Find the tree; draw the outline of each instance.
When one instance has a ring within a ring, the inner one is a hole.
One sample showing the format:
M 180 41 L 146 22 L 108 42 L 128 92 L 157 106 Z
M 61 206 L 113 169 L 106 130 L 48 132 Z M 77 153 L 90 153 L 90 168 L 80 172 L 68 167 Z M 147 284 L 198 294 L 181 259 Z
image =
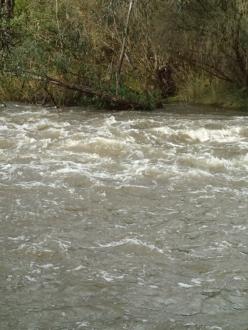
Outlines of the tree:
M 11 26 L 11 19 L 13 18 L 14 14 L 14 7 L 15 3 L 14 0 L 0 0 L 0 55 L 3 59 L 4 51 L 9 51 L 10 48 L 12 44 L 12 40 L 13 36 Z
M 171 56 L 177 64 L 190 66 L 194 70 L 203 71 L 211 76 L 234 84 L 242 88 L 248 89 L 248 4 L 246 0 L 184 0 L 172 2 L 167 0 L 164 5 L 163 13 L 160 17 L 160 22 L 163 27 L 160 31 L 160 42 L 165 46 L 164 51 Z
M 0 12 L 8 18 L 6 19 L 9 19 L 13 17 L 14 12 L 15 0 L 0 0 Z

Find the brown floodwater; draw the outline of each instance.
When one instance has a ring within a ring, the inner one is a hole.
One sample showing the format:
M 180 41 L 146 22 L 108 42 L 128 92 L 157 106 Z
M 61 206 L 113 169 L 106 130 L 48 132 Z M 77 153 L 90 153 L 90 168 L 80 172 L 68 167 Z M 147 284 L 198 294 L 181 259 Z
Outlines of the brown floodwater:
M 10 104 L 0 110 L 0 325 L 0 330 L 70 330 L 74 329 L 101 330 L 164 330 L 171 329 L 244 330 L 248 328 L 248 119 L 245 114 L 179 106 L 170 107 L 167 111 L 143 112 L 102 112 L 78 108 L 61 111 L 39 107 Z

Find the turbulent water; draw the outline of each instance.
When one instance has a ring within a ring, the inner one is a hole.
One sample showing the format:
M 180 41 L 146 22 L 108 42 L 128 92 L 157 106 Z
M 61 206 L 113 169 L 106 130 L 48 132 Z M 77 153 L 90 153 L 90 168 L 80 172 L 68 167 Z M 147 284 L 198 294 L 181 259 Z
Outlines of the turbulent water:
M 194 329 L 225 330 L 244 330 L 248 328 L 248 211 L 248 117 L 241 114 L 199 113 L 186 109 L 150 112 L 102 112 L 71 109 L 60 112 L 54 109 L 10 105 L 0 111 L 0 330 L 76 329 L 117 330 L 121 329 L 140 330 Z

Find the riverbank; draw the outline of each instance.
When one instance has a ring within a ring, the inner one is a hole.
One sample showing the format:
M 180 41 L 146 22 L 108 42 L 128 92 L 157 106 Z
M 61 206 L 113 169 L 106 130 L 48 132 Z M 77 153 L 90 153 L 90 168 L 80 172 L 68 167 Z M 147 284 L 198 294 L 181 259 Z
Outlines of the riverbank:
M 91 87 L 82 85 L 74 80 L 68 82 L 61 78 L 35 75 L 30 79 L 25 79 L 11 76 L 0 77 L 1 84 L 0 87 L 0 102 L 4 102 L 9 101 L 25 103 L 51 105 L 59 107 L 72 106 L 93 106 L 100 109 L 135 110 L 151 110 L 162 106 L 162 100 L 159 95 L 159 91 L 155 91 L 147 93 L 141 93 L 127 85 L 121 85 L 117 94 L 114 88 L 107 88 L 103 86 L 100 88 Z
M 246 23 L 248 12 L 239 4 L 216 5 L 213 10 L 212 2 L 205 1 L 204 10 L 198 1 L 182 2 L 168 2 L 163 5 L 161 1 L 143 2 L 124 1 L 120 3 L 116 2 L 72 1 L 69 6 L 67 1 L 43 2 L 25 1 L 5 1 L 0 10 L 0 101 L 11 100 L 17 102 L 49 104 L 58 106 L 85 105 L 93 105 L 98 108 L 129 109 L 145 110 L 159 108 L 163 103 L 178 102 L 201 104 L 236 109 L 246 109 L 248 102 L 248 48 L 245 42 L 247 35 Z
M 13 102 L 28 104 L 42 104 L 48 106 L 66 107 L 67 106 L 93 106 L 99 109 L 140 110 L 152 110 L 170 105 L 181 104 L 185 104 L 197 106 L 206 106 L 207 111 L 214 108 L 224 109 L 238 111 L 248 111 L 248 95 L 247 93 L 232 86 L 215 81 L 210 81 L 197 79 L 186 82 L 180 85 L 177 93 L 175 96 L 164 99 L 161 98 L 158 91 L 148 95 L 131 92 L 126 88 L 123 92 L 119 99 L 123 102 L 116 104 L 110 102 L 106 102 L 99 97 L 88 97 L 79 93 L 79 92 L 62 88 L 62 89 L 51 86 L 44 88 L 40 82 L 34 81 L 25 81 L 15 78 L 8 78 L 1 81 L 0 90 L 0 103 Z M 113 91 L 109 91 L 110 99 L 115 98 Z M 106 96 L 106 91 L 102 93 Z
M 169 99 L 169 103 L 184 103 L 196 105 L 216 107 L 216 108 L 225 109 L 235 110 L 248 111 L 248 92 L 231 85 L 215 79 L 215 80 L 207 78 L 202 77 L 200 78 L 196 76 L 195 77 L 191 77 L 183 83 L 179 85 L 179 91 L 177 95 Z

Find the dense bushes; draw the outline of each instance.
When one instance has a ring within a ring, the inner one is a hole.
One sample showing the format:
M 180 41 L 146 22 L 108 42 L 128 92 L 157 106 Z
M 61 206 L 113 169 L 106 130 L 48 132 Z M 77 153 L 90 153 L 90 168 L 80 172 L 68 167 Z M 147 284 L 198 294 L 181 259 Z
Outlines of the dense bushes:
M 16 0 L 13 13 L 8 6 L 14 2 L 5 0 L 0 9 L 0 54 L 1 58 L 0 99 L 14 99 L 24 101 L 54 102 L 63 104 L 85 102 L 85 98 L 77 91 L 63 89 L 53 86 L 49 81 L 49 77 L 78 86 L 82 86 L 113 95 L 117 93 L 123 98 L 154 104 L 162 98 L 177 92 L 177 100 L 193 101 L 203 99 L 206 94 L 210 95 L 213 87 L 217 90 L 239 90 L 235 94 L 246 98 L 248 87 L 248 7 L 245 0 L 152 0 L 133 1 L 133 8 L 127 29 L 127 16 L 129 0 L 88 0 L 84 1 L 76 0 L 39 0 Z M 126 38 L 124 60 L 121 66 L 120 88 L 116 89 L 116 80 L 120 62 L 120 55 L 124 38 Z M 170 76 L 158 74 L 164 71 L 169 65 L 171 69 Z

